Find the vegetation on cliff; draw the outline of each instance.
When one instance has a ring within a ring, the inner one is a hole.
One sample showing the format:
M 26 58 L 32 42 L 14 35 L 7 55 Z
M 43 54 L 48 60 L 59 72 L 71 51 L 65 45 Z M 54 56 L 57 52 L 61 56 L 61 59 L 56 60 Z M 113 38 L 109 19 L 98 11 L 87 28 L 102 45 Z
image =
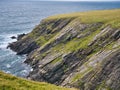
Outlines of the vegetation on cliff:
M 58 85 L 69 87 L 74 87 L 78 88 L 82 90 L 111 90 L 111 89 L 115 90 L 119 90 L 120 88 L 120 9 L 116 9 L 114 10 L 108 10 L 96 11 L 77 13 L 58 15 L 49 17 L 41 21 L 41 23 L 34 28 L 32 32 L 24 36 L 19 40 L 18 41 L 11 44 L 10 43 L 10 48 L 15 51 L 19 54 L 28 54 L 28 56 L 25 62 L 29 64 L 33 67 L 33 70 L 28 77 L 32 79 L 33 80 L 44 81 Z
M 120 9 L 115 9 L 113 10 L 107 10 L 95 11 L 91 11 L 87 12 L 77 13 L 65 14 L 53 16 L 46 18 L 46 20 L 60 19 L 63 18 L 75 18 L 79 19 L 80 22 L 89 24 L 92 23 L 102 22 L 103 23 L 106 25 L 112 25 L 110 26 L 115 28 L 120 27 Z

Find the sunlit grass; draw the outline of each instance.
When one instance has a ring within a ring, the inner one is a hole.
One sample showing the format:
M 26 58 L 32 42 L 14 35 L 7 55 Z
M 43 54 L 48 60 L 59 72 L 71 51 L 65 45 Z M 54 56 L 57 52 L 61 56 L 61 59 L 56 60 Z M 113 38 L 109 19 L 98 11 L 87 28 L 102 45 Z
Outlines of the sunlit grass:
M 101 22 L 106 24 L 106 25 L 110 24 L 111 26 L 117 28 L 115 27 L 120 27 L 120 9 L 115 9 L 111 10 L 102 10 L 96 11 L 82 12 L 78 13 L 64 14 L 52 16 L 47 18 L 46 20 L 60 19 L 63 18 L 78 18 L 81 22 L 86 23 L 92 23 Z
M 43 82 L 37 82 L 24 79 L 20 78 L 18 78 L 14 76 L 9 75 L 2 72 L 0 72 L 0 90 L 76 90 L 72 88 L 71 89 L 67 88 L 65 88 L 53 85 Z

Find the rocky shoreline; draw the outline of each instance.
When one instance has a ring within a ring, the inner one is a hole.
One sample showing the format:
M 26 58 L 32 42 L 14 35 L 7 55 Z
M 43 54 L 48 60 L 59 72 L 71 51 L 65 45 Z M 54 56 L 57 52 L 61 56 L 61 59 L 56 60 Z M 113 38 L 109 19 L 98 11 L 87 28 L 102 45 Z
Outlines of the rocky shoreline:
M 22 38 L 25 37 L 27 34 L 25 34 L 24 33 L 19 35 L 16 37 L 13 36 L 14 38 L 13 39 L 17 39 L 17 43 L 16 42 L 9 43 L 9 45 L 6 47 L 9 48 L 15 52 L 17 52 L 17 55 L 22 55 L 22 54 L 29 54 L 33 49 L 37 48 L 37 45 L 34 42 L 29 45 L 29 46 L 26 47 L 26 49 L 22 49 L 21 45 L 23 44 L 21 42 L 18 42 L 21 41 Z M 18 46 L 17 48 L 16 46 Z M 12 37 L 11 38 L 12 38 Z M 20 48 L 19 48 L 20 47 Z

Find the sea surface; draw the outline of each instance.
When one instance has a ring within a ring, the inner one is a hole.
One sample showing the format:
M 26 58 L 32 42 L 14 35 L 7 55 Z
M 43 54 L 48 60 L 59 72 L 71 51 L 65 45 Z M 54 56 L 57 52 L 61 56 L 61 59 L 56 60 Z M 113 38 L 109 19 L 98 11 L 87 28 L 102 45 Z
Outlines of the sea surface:
M 13 36 L 17 36 L 19 34 L 23 33 L 27 33 L 31 31 L 37 24 L 39 24 L 42 19 L 52 15 L 65 13 L 78 12 L 88 11 L 92 10 L 96 10 L 113 9 L 120 8 L 120 2 L 60 2 L 36 1 L 29 1 L 9 0 L 0 0 L 0 70 L 4 71 L 4 72 L 13 74 L 13 75 L 22 77 L 26 77 L 32 69 L 29 65 L 25 64 L 24 61 L 26 57 L 25 55 L 23 56 L 16 55 L 16 53 L 6 48 L 9 42 L 10 43 L 15 41 L 17 40 L 13 40 L 9 37 Z

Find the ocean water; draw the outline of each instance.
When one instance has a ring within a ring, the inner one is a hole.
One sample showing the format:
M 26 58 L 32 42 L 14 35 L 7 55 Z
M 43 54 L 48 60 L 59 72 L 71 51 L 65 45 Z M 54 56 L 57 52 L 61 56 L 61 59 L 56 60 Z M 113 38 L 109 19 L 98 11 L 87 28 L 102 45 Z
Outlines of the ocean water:
M 32 69 L 29 65 L 25 64 L 24 61 L 26 57 L 25 55 L 23 56 L 16 55 L 16 53 L 6 48 L 8 44 L 15 41 L 10 38 L 12 36 L 16 36 L 19 34 L 23 33 L 27 33 L 31 31 L 35 26 L 35 25 L 39 24 L 42 19 L 44 18 L 52 15 L 65 13 L 78 12 L 94 10 L 112 9 L 119 8 L 120 8 L 120 2 L 58 2 L 32 1 L 23 1 L 15 0 L 17 1 L 7 0 L 0 0 L 0 70 L 4 71 L 4 72 L 13 74 L 14 75 L 22 77 L 26 77 Z

